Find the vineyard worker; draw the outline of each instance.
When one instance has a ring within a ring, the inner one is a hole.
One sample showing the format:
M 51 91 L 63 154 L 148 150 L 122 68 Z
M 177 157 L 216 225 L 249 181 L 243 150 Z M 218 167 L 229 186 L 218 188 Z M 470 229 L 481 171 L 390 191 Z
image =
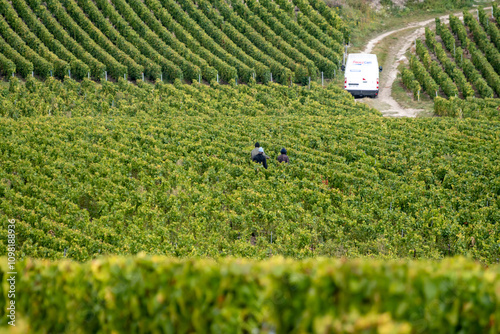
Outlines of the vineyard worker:
M 280 154 L 277 159 L 280 163 L 282 162 L 289 163 L 289 157 L 287 155 L 287 150 L 284 148 L 282 148 L 280 152 L 281 152 L 281 156 Z
M 258 154 L 254 156 L 252 160 L 258 163 L 262 163 L 265 169 L 267 169 L 267 157 L 264 153 L 264 149 L 261 147 L 259 147 L 258 150 Z
M 251 159 L 253 160 L 255 156 L 259 153 L 260 144 L 257 142 L 255 143 L 255 147 L 251 152 Z M 270 157 L 264 154 L 265 158 L 267 159 L 271 158 Z

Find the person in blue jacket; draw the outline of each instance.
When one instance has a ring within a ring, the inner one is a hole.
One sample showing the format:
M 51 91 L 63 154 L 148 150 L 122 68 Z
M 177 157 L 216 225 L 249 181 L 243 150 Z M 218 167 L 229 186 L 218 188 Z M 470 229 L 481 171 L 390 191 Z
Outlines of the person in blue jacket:
M 265 154 L 264 153 L 264 149 L 261 147 L 259 147 L 258 152 L 258 154 L 254 156 L 252 160 L 263 165 L 266 170 L 267 168 L 267 159 Z

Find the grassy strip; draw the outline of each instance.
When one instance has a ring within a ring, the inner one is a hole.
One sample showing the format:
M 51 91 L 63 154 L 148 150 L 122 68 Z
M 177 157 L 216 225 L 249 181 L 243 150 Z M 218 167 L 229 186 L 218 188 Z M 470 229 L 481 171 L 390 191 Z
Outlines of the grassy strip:
M 418 109 L 424 109 L 418 116 L 428 116 L 432 115 L 433 107 L 433 100 L 430 99 L 428 95 L 421 91 L 420 97 L 420 101 L 414 99 L 412 92 L 407 91 L 403 84 L 401 76 L 398 76 L 395 80 L 392 86 L 392 96 L 403 108 Z M 404 66 L 402 63 L 398 68 L 400 72 Z

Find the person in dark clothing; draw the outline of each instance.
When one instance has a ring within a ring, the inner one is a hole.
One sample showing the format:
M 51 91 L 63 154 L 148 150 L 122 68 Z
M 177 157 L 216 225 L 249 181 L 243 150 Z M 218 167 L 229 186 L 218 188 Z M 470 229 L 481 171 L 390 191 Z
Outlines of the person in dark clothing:
M 280 163 L 282 162 L 289 163 L 289 157 L 287 155 L 287 150 L 284 148 L 282 148 L 281 151 L 281 155 L 279 155 L 277 159 Z
M 252 161 L 253 159 L 259 152 L 260 145 L 257 141 L 255 144 L 255 148 L 251 151 L 251 155 Z M 270 157 L 264 154 L 264 155 L 266 158 L 267 159 L 271 158 Z
M 267 169 L 267 160 L 266 156 L 262 147 L 259 147 L 258 152 L 258 154 L 254 156 L 252 160 L 258 163 L 262 163 L 265 169 Z

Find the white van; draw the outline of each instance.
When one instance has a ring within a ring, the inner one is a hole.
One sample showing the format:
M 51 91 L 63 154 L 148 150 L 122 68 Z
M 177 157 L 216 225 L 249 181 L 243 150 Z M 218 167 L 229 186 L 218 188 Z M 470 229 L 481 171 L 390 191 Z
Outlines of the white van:
M 379 90 L 379 74 L 382 70 L 382 67 L 378 65 L 377 56 L 374 54 L 360 54 L 349 54 L 347 58 L 346 65 L 341 67 L 345 73 L 344 78 L 345 76 L 344 88 L 355 97 L 362 97 L 366 96 L 377 97 Z

